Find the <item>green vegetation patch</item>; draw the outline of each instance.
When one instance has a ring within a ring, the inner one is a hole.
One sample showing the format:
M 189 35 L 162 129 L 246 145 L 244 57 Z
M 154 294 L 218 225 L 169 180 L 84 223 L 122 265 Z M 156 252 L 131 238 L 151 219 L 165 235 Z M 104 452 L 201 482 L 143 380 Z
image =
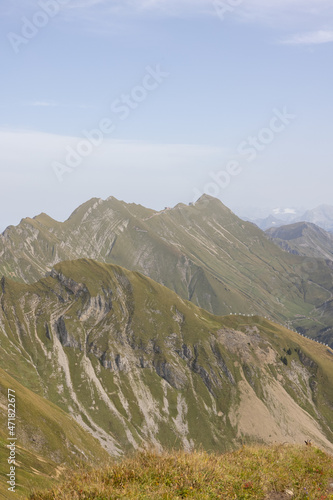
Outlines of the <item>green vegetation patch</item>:
M 309 446 L 300 447 L 279 445 L 267 448 L 246 447 L 235 452 L 221 455 L 198 452 L 191 453 L 177 452 L 162 454 L 150 451 L 140 453 L 115 464 L 109 468 L 91 471 L 83 470 L 71 474 L 64 483 L 48 491 L 40 492 L 36 491 L 30 495 L 30 500 L 109 499 L 179 499 L 183 498 L 210 499 L 263 499 L 276 498 L 272 494 L 287 492 L 294 499 L 333 499 L 333 492 L 330 486 L 333 475 L 333 458 L 320 450 Z

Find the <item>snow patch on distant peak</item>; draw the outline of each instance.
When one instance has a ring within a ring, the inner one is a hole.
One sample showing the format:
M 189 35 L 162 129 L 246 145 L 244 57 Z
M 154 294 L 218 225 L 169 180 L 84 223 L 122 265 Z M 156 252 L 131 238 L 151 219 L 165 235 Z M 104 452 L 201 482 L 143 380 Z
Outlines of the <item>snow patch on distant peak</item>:
M 277 208 L 272 210 L 274 215 L 289 214 L 295 214 L 297 213 L 295 209 L 291 208 Z

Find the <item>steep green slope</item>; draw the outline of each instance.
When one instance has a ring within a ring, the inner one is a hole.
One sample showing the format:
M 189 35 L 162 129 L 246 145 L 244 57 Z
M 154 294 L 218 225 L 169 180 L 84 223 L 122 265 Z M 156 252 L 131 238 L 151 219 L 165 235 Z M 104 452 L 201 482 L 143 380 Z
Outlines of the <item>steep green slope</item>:
M 333 234 L 327 232 L 314 224 L 303 222 L 297 223 L 277 228 L 272 228 L 266 231 L 266 233 L 275 243 L 288 252 L 303 256 L 333 260 Z
M 21 383 L 68 412 L 85 429 L 91 432 L 111 455 L 116 456 L 149 444 L 162 448 L 226 450 L 244 442 L 302 442 L 308 438 L 333 452 L 333 376 L 332 351 L 325 347 L 260 317 L 233 316 L 216 317 L 182 299 L 169 289 L 138 273 L 128 271 L 120 267 L 83 259 L 57 264 L 49 276 L 32 285 L 22 284 L 3 278 L 0 296 L 1 364 Z
M 27 389 L 2 369 L 0 367 L 0 498 L 25 498 L 32 487 L 45 487 L 52 484 L 53 480 L 59 477 L 67 468 L 86 463 L 98 465 L 108 461 L 108 456 L 98 441 L 94 438 L 58 407 Z M 14 430 L 16 447 L 16 492 L 8 492 L 7 475 L 10 471 L 10 465 L 8 461 L 10 450 L 7 446 L 12 440 L 9 435 L 8 422 L 8 389 L 15 392 L 16 417 Z M 21 360 L 16 355 L 17 363 L 17 372 L 21 365 Z M 1 366 L 6 366 L 6 362 L 2 359 Z
M 219 201 L 208 196 L 204 196 L 193 206 L 179 205 L 172 209 L 156 212 L 134 204 L 130 205 L 112 198 L 105 201 L 93 199 L 78 208 L 65 223 L 57 223 L 43 213 L 34 219 L 24 219 L 18 227 L 8 227 L 0 239 L 0 270 L 5 276 L 28 282 L 39 279 L 59 261 L 84 257 L 115 264 L 140 272 L 175 291 L 181 296 L 215 314 L 228 314 L 232 312 L 267 315 L 280 322 L 290 321 L 293 326 L 333 345 L 333 333 L 329 302 L 333 297 L 333 267 L 324 261 L 287 254 L 266 238 L 263 232 L 253 225 L 239 219 Z

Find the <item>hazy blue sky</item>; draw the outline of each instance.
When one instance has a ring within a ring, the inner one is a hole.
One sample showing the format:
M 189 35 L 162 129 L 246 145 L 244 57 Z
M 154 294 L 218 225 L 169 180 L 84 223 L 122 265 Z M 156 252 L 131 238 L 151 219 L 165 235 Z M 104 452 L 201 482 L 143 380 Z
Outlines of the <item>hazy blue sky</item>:
M 205 191 L 217 196 L 230 208 L 244 210 L 249 206 L 268 207 L 313 207 L 322 203 L 333 204 L 332 133 L 333 101 L 333 0 L 104 0 L 3 0 L 0 7 L 1 29 L 0 161 L 1 169 L 0 228 L 44 211 L 62 221 L 81 203 L 94 196 L 105 198 L 111 195 L 158 209 L 180 202 L 189 202 Z

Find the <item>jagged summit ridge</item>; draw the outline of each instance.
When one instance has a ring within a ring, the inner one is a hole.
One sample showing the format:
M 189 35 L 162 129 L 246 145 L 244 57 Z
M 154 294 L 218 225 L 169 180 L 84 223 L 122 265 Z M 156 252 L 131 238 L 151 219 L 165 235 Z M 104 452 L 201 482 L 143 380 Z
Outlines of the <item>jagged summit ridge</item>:
M 235 311 L 270 316 L 278 321 L 293 321 L 293 326 L 320 336 L 323 341 L 332 341 L 333 335 L 332 325 L 333 320 L 326 309 L 323 316 L 318 307 L 327 303 L 332 294 L 333 270 L 324 262 L 318 262 L 315 267 L 308 265 L 305 259 L 295 255 L 288 255 L 267 239 L 264 233 L 252 224 L 242 221 L 217 199 L 205 195 L 192 205 L 181 205 L 171 209 L 167 208 L 159 212 L 134 204 L 128 204 L 111 197 L 104 201 L 97 198 L 90 200 L 78 208 L 63 224 L 41 215 L 34 219 L 24 219 L 19 226 L 8 228 L 0 240 L 0 273 L 23 282 L 33 282 L 43 277 L 60 261 L 90 258 L 102 262 L 120 265 L 127 269 L 140 272 L 175 291 L 178 295 L 216 314 L 228 314 Z M 320 322 L 309 316 L 309 309 L 320 316 Z

